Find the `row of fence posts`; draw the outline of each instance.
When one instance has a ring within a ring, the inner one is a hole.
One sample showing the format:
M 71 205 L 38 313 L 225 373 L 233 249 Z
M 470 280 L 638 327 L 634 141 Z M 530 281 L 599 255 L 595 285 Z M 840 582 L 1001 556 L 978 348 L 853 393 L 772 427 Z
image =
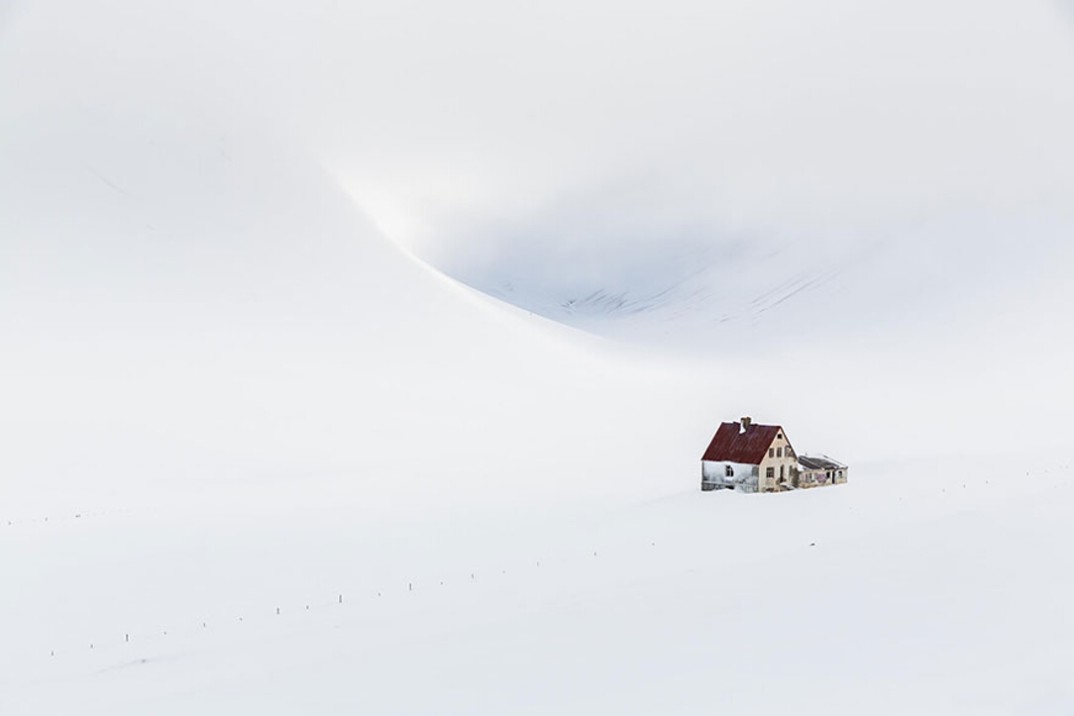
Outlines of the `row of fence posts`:
M 343 593 L 337 593 L 336 601 L 337 605 L 343 605 L 345 601 Z M 131 644 L 131 632 L 124 632 L 123 644 Z M 407 593 L 414 593 L 414 581 L 407 581 Z M 96 650 L 98 642 L 89 642 L 87 647 L 91 650 Z M 280 617 L 283 613 L 281 607 L 277 606 L 275 609 L 275 615 Z M 469 572 L 470 581 L 476 581 L 476 572 Z M 200 624 L 202 629 L 208 629 L 208 622 L 203 620 Z M 308 613 L 311 609 L 311 605 L 307 603 L 304 607 L 303 611 Z M 541 560 L 535 560 L 535 568 L 541 568 Z M 506 575 L 509 571 L 505 568 L 500 570 L 500 575 Z M 236 621 L 240 623 L 244 622 L 244 616 L 238 616 Z M 168 637 L 168 631 L 162 629 L 161 636 Z M 50 657 L 56 657 L 56 650 L 50 650 Z M 595 558 L 598 557 L 598 551 L 593 551 L 591 555 Z M 376 592 L 378 598 L 382 597 L 383 593 L 381 590 Z M 656 547 L 656 542 L 650 540 L 650 547 Z M 445 586 L 445 580 L 438 580 L 440 586 Z

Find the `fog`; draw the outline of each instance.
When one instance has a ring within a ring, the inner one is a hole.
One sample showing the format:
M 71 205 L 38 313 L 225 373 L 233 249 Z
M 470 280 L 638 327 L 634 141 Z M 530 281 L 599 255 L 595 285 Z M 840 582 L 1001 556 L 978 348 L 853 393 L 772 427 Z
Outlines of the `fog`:
M 4 17 L 3 106 L 7 122 L 75 121 L 77 111 L 136 126 L 157 118 L 216 131 L 256 131 L 301 148 L 333 171 L 393 236 L 448 264 L 537 240 L 556 246 L 623 241 L 623 231 L 586 227 L 613 209 L 629 208 L 639 228 L 624 240 L 664 243 L 687 232 L 717 241 L 727 235 L 793 234 L 796 242 L 835 232 L 860 236 L 938 212 L 986 206 L 1012 210 L 1063 211 L 1074 187 L 1069 128 L 1074 112 L 1074 45 L 1059 2 L 879 2 L 864 6 L 847 0 L 692 3 L 431 3 L 426 2 L 304 3 L 113 1 L 84 3 L 49 0 L 8 4 Z M 538 239 L 519 238 L 533 216 L 561 218 L 561 236 L 542 228 Z

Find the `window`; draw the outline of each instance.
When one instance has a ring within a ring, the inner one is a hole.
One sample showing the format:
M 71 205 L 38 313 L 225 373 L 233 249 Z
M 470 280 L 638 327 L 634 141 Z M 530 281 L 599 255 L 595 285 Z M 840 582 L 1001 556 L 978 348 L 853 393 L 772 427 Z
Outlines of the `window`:
M 775 448 L 771 448 L 770 446 L 769 452 L 769 456 L 770 458 L 775 456 Z
M 728 477 L 733 477 L 734 475 L 734 470 L 732 466 L 728 464 L 725 468 L 725 476 Z
M 772 479 L 770 478 L 774 478 L 774 467 L 768 467 L 766 470 L 766 477 Z
M 782 458 L 783 456 L 783 449 L 782 447 L 778 447 L 777 449 L 776 447 L 776 457 L 778 457 Z
M 781 433 L 777 433 L 777 439 L 782 439 L 783 437 Z

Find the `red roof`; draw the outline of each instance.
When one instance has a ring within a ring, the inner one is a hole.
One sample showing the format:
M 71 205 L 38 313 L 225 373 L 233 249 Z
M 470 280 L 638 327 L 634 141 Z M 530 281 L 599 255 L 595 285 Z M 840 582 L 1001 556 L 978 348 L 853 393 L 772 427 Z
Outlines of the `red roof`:
M 743 430 L 739 421 L 721 424 L 702 458 L 703 461 L 732 462 L 755 465 L 761 463 L 773 441 L 782 430 L 781 426 L 774 426 L 751 424 Z

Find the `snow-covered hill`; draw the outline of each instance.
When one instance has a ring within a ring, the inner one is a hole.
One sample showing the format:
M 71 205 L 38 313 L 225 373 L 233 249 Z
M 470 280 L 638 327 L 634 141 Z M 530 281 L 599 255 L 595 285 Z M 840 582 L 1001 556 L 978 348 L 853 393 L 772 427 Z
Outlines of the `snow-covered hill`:
M 815 158 L 839 131 L 779 162 L 801 135 L 728 153 L 771 103 L 761 97 L 793 53 L 770 65 L 765 47 L 803 47 L 801 27 L 847 50 L 870 46 L 892 22 L 909 33 L 924 3 L 885 4 L 872 14 L 829 0 L 809 16 L 791 2 L 608 7 L 304 3 L 49 0 L 0 4 L 0 714 L 460 713 L 1065 713 L 1074 702 L 1064 671 L 1074 630 L 1063 609 L 1074 591 L 1055 557 L 1071 518 L 1069 258 L 1068 165 L 1025 154 L 1038 140 L 1060 159 L 1070 147 L 1053 141 L 1070 108 L 1055 6 L 947 3 L 937 13 L 942 28 L 973 8 L 982 32 L 959 45 L 976 58 L 1004 23 L 1019 43 L 1040 36 L 1016 67 L 1050 61 L 1037 77 L 999 73 L 999 86 L 1025 85 L 1025 105 L 984 124 L 1019 128 L 1039 116 L 1041 132 L 996 142 L 1012 176 L 972 175 L 977 142 L 951 148 L 935 181 L 899 193 L 898 212 L 876 198 L 918 173 L 862 175 L 863 194 L 845 191 L 860 164 L 850 153 L 816 174 Z M 783 423 L 799 450 L 827 451 L 852 465 L 847 487 L 762 497 L 700 493 L 698 458 L 718 421 L 743 415 Z M 667 184 L 637 205 L 604 195 L 541 213 L 663 156 Z M 971 186 L 972 201 L 912 223 L 901 212 L 927 195 Z M 928 157 L 971 112 L 961 95 L 914 157 Z M 843 66 L 832 48 L 803 57 L 797 83 Z M 893 87 L 903 82 L 898 57 L 855 51 Z M 1003 64 L 1003 58 L 974 69 L 945 63 L 940 91 Z M 816 176 L 813 210 L 797 212 L 796 176 Z M 804 104 L 790 114 L 824 127 L 825 104 Z M 682 157 L 721 157 L 709 167 L 695 184 Z M 923 58 L 942 56 L 950 40 L 924 33 Z M 847 109 L 849 69 L 828 89 Z M 865 103 L 858 118 L 883 115 L 889 105 Z M 777 208 L 770 233 L 758 231 L 758 218 Z M 721 96 L 736 97 L 743 114 L 726 114 Z M 890 171 L 898 147 L 872 156 Z M 697 97 L 706 77 L 721 91 Z M 862 228 L 892 229 L 863 241 Z M 910 82 L 918 102 L 934 95 Z

